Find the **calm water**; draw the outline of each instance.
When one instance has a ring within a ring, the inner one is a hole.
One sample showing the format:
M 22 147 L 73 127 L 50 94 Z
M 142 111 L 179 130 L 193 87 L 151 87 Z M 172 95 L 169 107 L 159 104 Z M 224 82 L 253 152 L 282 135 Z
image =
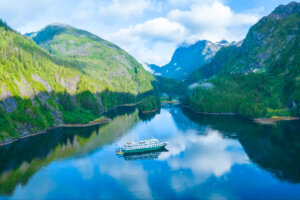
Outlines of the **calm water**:
M 300 199 L 300 122 L 281 122 L 274 126 L 259 125 L 247 120 L 229 116 L 208 116 L 195 114 L 186 109 L 174 106 L 166 106 L 157 113 L 148 116 L 140 115 L 135 108 L 121 108 L 108 114 L 113 120 L 108 124 L 88 128 L 72 129 L 58 129 L 36 137 L 28 138 L 8 146 L 0 147 L 0 198 L 17 199 L 254 199 Z M 116 148 L 128 141 L 145 139 L 153 137 L 170 142 L 167 147 L 167 151 L 120 157 L 114 154 Z

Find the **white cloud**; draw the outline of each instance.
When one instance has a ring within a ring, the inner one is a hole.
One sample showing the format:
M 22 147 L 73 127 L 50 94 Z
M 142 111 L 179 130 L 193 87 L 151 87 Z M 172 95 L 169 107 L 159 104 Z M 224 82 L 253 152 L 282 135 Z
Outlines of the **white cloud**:
M 142 24 L 138 24 L 132 27 L 120 29 L 117 33 L 113 34 L 114 37 L 119 38 L 124 41 L 133 42 L 133 40 L 138 39 L 136 38 L 141 38 L 149 40 L 162 41 L 166 41 L 168 42 L 173 41 L 177 42 L 182 40 L 184 38 L 185 34 L 185 28 L 177 22 L 173 22 L 165 18 L 159 17 L 161 18 L 157 18 L 150 20 L 146 21 Z
M 199 2 L 195 3 L 191 6 L 189 10 L 184 10 L 174 9 L 168 13 L 168 18 L 178 22 L 182 24 L 189 32 L 189 36 L 190 40 L 208 39 L 216 42 L 223 39 L 232 40 L 239 40 L 243 38 L 249 26 L 253 24 L 258 21 L 259 15 L 256 13 L 248 14 L 250 13 L 236 13 L 231 10 L 231 8 L 225 5 L 219 1 L 207 1 L 203 2 Z M 241 34 L 240 28 L 247 25 L 247 27 Z
M 164 64 L 168 62 L 177 44 L 184 39 L 186 35 L 184 27 L 177 22 L 173 22 L 165 18 L 159 17 L 161 18 L 156 18 L 137 25 L 126 28 L 121 29 L 117 32 L 109 36 L 108 35 L 109 39 L 115 42 L 125 49 L 131 53 L 141 62 L 153 63 Z
M 134 0 L 136 1 L 128 0 L 114 0 L 110 2 L 108 2 L 100 3 L 99 12 L 99 13 L 102 17 L 103 15 L 113 17 L 113 16 L 118 17 L 123 17 L 127 18 L 129 17 L 141 15 L 143 14 L 145 10 L 154 10 L 159 11 L 160 9 L 160 4 L 156 4 L 156 2 L 149 0 Z
M 259 19 L 259 15 L 255 12 L 249 13 L 235 13 L 230 7 L 225 5 L 222 1 L 218 0 L 192 1 L 185 2 L 174 0 L 169 0 L 170 5 L 183 6 L 190 5 L 190 7 L 186 9 L 173 9 L 165 15 L 167 16 L 150 19 L 136 25 L 121 29 L 117 32 L 108 37 L 135 56 L 140 62 L 154 63 L 159 65 L 163 65 L 169 62 L 173 53 L 177 46 L 179 44 L 183 42 L 192 43 L 204 39 L 216 42 L 225 39 L 229 41 L 238 41 L 242 39 L 247 32 L 249 27 Z
M 257 21 L 262 9 L 251 8 L 246 12 L 233 11 L 223 0 L 189 0 L 185 1 L 177 0 L 134 0 L 80 0 L 76 1 L 68 0 L 64 1 L 54 0 L 30 0 L 26 1 L 14 0 L 0 0 L 0 9 L 1 17 L 8 22 L 10 26 L 23 33 L 36 31 L 51 23 L 55 22 L 66 23 L 91 32 L 96 34 L 115 43 L 128 51 L 141 62 L 152 63 L 162 65 L 168 62 L 177 46 L 183 42 L 191 43 L 201 39 L 205 39 L 216 41 L 223 39 L 232 40 L 239 40 L 243 38 L 247 32 L 249 27 Z

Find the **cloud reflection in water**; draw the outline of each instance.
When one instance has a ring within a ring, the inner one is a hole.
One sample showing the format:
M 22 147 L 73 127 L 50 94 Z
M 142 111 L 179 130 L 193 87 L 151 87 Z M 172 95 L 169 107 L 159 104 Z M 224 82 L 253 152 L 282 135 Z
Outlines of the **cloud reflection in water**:
M 177 192 L 182 192 L 186 189 L 191 188 L 199 184 L 203 183 L 209 178 L 213 176 L 220 177 L 231 171 L 232 165 L 249 163 L 249 159 L 238 141 L 222 137 L 222 135 L 219 131 L 208 128 L 199 130 L 190 128 L 184 132 L 176 126 L 174 116 L 164 109 L 159 116 L 158 114 L 152 121 L 145 123 L 141 123 L 132 130 L 125 136 L 115 143 L 120 146 L 127 141 L 145 139 L 151 134 L 155 137 L 166 140 L 170 142 L 167 146 L 168 152 L 162 152 L 159 156 L 156 162 L 166 162 L 168 167 L 164 171 L 170 171 L 170 186 Z M 108 174 L 119 182 L 124 183 L 130 192 L 136 193 L 138 191 L 145 191 L 143 195 L 138 193 L 137 197 L 142 198 L 151 198 L 151 188 L 148 182 L 148 174 L 143 165 L 134 161 L 125 161 L 118 164 L 111 164 L 106 166 L 102 163 L 100 167 L 101 172 Z M 160 170 L 155 168 L 155 175 L 160 176 Z
M 204 135 L 199 135 L 197 130 L 190 130 L 184 134 L 179 134 L 172 138 L 168 147 L 168 152 L 162 153 L 158 159 L 167 161 L 172 170 L 174 170 L 178 173 L 173 173 L 172 178 L 172 187 L 178 192 L 182 191 L 188 188 L 204 182 L 211 176 L 219 177 L 229 172 L 230 172 L 232 166 L 236 164 L 241 164 L 248 163 L 249 159 L 243 150 L 239 142 L 235 140 L 224 138 L 221 135 L 217 130 L 207 129 Z M 192 177 L 187 173 L 179 173 L 183 170 L 190 170 L 192 173 Z
M 99 169 L 102 174 L 106 174 L 110 176 L 116 180 L 120 183 L 139 199 L 152 199 L 152 195 L 150 187 L 148 183 L 148 175 L 147 171 L 143 168 L 143 166 L 133 163 L 135 162 L 130 162 L 124 161 L 121 166 L 117 163 L 111 164 L 113 163 L 106 163 L 104 162 L 99 164 Z

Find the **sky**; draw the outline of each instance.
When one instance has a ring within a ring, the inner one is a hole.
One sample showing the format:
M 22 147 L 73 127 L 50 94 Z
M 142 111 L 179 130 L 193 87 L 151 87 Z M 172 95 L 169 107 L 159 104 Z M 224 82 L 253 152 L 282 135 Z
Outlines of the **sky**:
M 163 65 L 169 62 L 173 53 L 177 47 L 184 43 L 191 44 L 199 40 L 208 40 L 216 42 L 224 39 L 228 41 L 240 41 L 245 37 L 250 27 L 254 24 L 263 16 L 267 15 L 279 5 L 288 3 L 292 0 L 8 0 L 0 0 L 0 17 L 10 26 L 21 33 L 35 32 L 52 23 L 62 23 L 71 25 L 77 28 L 84 29 L 116 44 L 134 56 L 139 62 L 152 64 Z

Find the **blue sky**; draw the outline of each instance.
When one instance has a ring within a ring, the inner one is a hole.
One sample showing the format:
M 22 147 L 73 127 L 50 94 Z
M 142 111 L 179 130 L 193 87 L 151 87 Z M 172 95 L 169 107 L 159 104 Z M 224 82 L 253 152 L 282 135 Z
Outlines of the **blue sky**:
M 276 7 L 281 4 L 286 4 L 290 2 L 286 0 L 181 0 L 8 0 L 0 0 L 0 18 L 4 19 L 8 24 L 16 30 L 22 33 L 37 31 L 51 23 L 64 23 L 72 25 L 78 28 L 87 30 L 103 38 L 115 43 L 130 53 L 141 62 L 152 63 L 160 65 L 166 64 L 170 59 L 176 47 L 184 42 L 191 43 L 205 39 L 215 42 L 224 39 L 231 41 L 238 41 L 244 38 L 250 26 L 254 24 L 263 16 L 267 15 Z

